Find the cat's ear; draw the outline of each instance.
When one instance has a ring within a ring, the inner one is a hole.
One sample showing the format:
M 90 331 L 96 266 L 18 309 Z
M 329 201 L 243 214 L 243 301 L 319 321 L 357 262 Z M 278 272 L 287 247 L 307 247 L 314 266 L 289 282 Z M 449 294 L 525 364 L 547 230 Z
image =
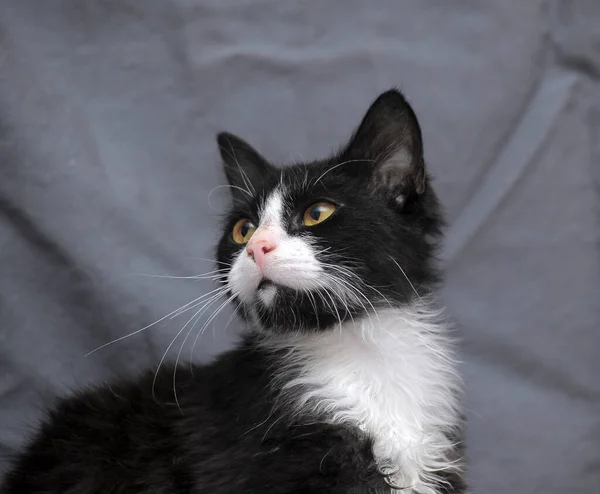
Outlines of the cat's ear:
M 222 132 L 217 135 L 217 140 L 226 176 L 231 187 L 232 194 L 234 198 L 250 198 L 254 195 L 260 184 L 266 177 L 274 173 L 275 168 L 252 147 L 242 139 L 232 134 L 226 132 Z
M 400 92 L 396 90 L 389 90 L 378 97 L 370 107 L 346 149 L 346 153 L 353 159 L 367 161 L 372 164 L 372 178 L 378 186 L 385 188 L 401 204 L 409 195 L 422 194 L 426 187 L 426 175 L 423 156 L 423 147 L 420 127 L 414 111 Z

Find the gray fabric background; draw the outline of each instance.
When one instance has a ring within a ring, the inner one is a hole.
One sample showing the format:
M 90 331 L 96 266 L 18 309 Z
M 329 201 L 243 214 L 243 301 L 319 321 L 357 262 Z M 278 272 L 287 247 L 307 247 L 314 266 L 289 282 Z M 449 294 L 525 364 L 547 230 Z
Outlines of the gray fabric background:
M 444 257 L 448 277 L 444 298 L 461 332 L 469 420 L 468 441 L 473 492 L 501 494 L 588 494 L 600 492 L 600 268 L 599 241 L 600 3 L 596 1 L 449 1 L 131 0 L 0 0 L 0 457 L 18 448 L 45 400 L 52 394 L 156 364 L 188 318 L 167 319 L 147 330 L 86 357 L 87 352 L 154 321 L 211 288 L 211 283 L 148 277 L 140 274 L 188 276 L 213 269 L 209 261 L 218 219 L 227 198 L 223 188 L 209 191 L 224 181 L 217 157 L 214 133 L 224 128 L 241 135 L 274 160 L 320 157 L 343 142 L 378 92 L 396 84 L 404 89 L 423 123 L 426 155 L 451 220 Z M 193 355 L 201 360 L 230 345 L 240 327 L 225 314 L 197 343 Z M 175 359 L 183 341 L 183 333 L 168 350 Z M 187 362 L 192 348 L 190 336 L 180 357 Z

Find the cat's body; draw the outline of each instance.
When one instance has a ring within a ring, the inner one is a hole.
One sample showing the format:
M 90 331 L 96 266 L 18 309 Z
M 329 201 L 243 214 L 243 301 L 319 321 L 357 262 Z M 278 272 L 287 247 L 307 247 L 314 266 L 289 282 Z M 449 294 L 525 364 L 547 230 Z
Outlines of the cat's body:
M 48 418 L 36 438 L 14 464 L 0 490 L 0 494 L 55 493 L 385 493 L 396 487 L 409 494 L 463 493 L 459 389 L 447 330 L 430 299 L 437 274 L 431 261 L 441 223 L 437 202 L 424 169 L 420 132 L 413 112 L 398 91 L 389 91 L 375 102 L 347 147 L 331 159 L 277 170 L 244 142 L 226 133 L 218 137 L 235 203 L 218 249 L 218 276 L 229 299 L 237 304 L 253 329 L 238 348 L 224 354 L 209 365 L 177 368 L 164 368 L 141 378 L 87 391 L 61 402 Z
M 290 427 L 269 395 L 269 384 L 273 376 L 272 362 L 249 342 L 241 348 L 222 356 L 210 366 L 203 368 L 182 366 L 178 371 L 176 382 L 179 406 L 173 400 L 172 368 L 164 367 L 155 386 L 155 397 L 151 392 L 154 376 L 151 372 L 135 383 L 124 383 L 82 394 L 77 399 L 63 402 L 54 413 L 52 426 L 47 426 L 8 478 L 3 493 L 150 493 L 154 494 L 213 493 L 290 493 L 353 492 L 352 488 L 364 483 L 365 487 L 354 492 L 369 492 L 366 486 L 382 486 L 367 439 L 343 428 L 315 423 Z
M 71 493 L 275 493 L 345 493 L 390 492 L 379 472 L 372 451 L 373 439 L 351 425 L 354 417 L 343 418 L 344 425 L 324 424 L 319 419 L 319 414 L 296 415 L 291 396 L 302 396 L 290 391 L 290 397 L 279 401 L 271 385 L 274 379 L 290 382 L 277 372 L 289 363 L 287 352 L 266 350 L 263 345 L 252 338 L 245 341 L 242 347 L 220 357 L 208 367 L 179 367 L 176 378 L 178 405 L 174 401 L 172 368 L 164 367 L 152 391 L 154 373 L 150 372 L 139 381 L 123 383 L 83 393 L 77 399 L 65 401 L 54 411 L 53 422 L 31 446 L 27 455 L 20 460 L 2 493 L 54 492 Z M 336 375 L 347 381 L 352 379 L 352 371 L 341 368 L 331 372 L 333 383 Z M 354 414 L 362 416 L 368 409 L 378 407 L 379 402 L 362 409 L 357 402 Z M 348 355 L 339 355 L 340 360 L 331 359 L 330 366 L 343 365 Z M 373 398 L 385 400 L 390 390 L 380 389 Z M 386 427 L 390 420 L 373 417 L 373 423 Z M 340 340 L 338 344 L 348 352 L 353 348 Z M 389 438 L 380 435 L 383 447 Z M 298 375 L 294 369 L 290 369 L 290 377 Z

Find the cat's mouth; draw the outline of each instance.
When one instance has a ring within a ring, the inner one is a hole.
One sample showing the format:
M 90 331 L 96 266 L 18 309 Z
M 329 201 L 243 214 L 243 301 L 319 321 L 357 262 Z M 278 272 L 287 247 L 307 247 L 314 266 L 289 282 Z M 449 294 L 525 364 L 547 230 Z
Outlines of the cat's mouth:
M 266 289 L 270 287 L 274 287 L 276 286 L 274 282 L 271 280 L 267 278 L 263 278 L 260 282 L 257 288 L 257 290 L 262 290 Z

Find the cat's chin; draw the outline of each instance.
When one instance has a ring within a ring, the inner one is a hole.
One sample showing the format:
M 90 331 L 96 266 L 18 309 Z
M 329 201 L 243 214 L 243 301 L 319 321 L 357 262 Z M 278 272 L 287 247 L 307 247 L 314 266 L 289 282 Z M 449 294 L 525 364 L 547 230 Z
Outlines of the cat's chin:
M 258 286 L 255 297 L 257 303 L 267 308 L 271 307 L 275 302 L 276 297 L 279 289 L 278 285 L 272 281 L 268 279 L 263 279 Z
M 271 280 L 267 278 L 263 278 L 260 282 L 257 288 L 258 292 L 262 291 L 269 288 L 270 287 L 276 287 L 276 284 Z
M 281 285 L 269 280 L 264 280 L 258 286 L 251 302 L 244 304 L 244 315 L 254 328 L 262 332 L 282 334 L 304 332 L 311 333 L 325 331 L 337 327 L 340 323 L 359 315 L 360 311 L 352 311 L 352 315 L 341 307 L 332 308 L 317 297 L 315 293 L 310 293 L 294 289 Z

